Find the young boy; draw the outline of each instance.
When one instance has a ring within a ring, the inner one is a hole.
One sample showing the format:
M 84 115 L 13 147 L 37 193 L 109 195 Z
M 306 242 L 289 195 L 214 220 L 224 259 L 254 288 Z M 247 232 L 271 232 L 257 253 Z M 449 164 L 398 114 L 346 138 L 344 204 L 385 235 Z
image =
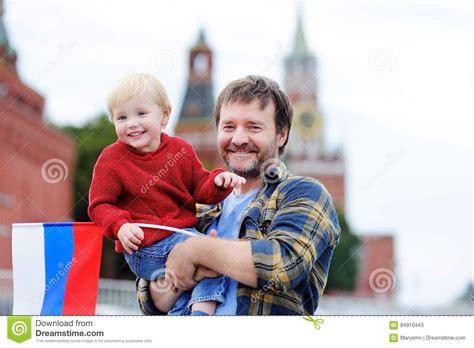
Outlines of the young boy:
M 107 100 L 109 116 L 115 127 L 118 140 L 104 149 L 95 165 L 89 196 L 89 217 L 104 229 L 104 234 L 115 242 L 115 252 L 122 252 L 132 271 L 138 277 L 157 282 L 152 291 L 160 292 L 156 305 L 162 312 L 168 312 L 182 293 L 173 291 L 173 286 L 164 276 L 167 257 L 173 246 L 189 237 L 184 234 L 138 227 L 134 223 L 159 224 L 193 231 L 196 220 L 195 203 L 216 204 L 225 199 L 237 185 L 245 183 L 245 179 L 221 169 L 206 171 L 198 159 L 191 145 L 182 139 L 170 136 L 162 132 L 169 119 L 171 107 L 166 91 L 159 81 L 151 75 L 137 74 L 125 78 L 117 83 L 110 92 Z M 202 279 L 193 290 L 189 307 L 192 315 L 213 315 L 217 304 L 224 302 L 224 277 Z

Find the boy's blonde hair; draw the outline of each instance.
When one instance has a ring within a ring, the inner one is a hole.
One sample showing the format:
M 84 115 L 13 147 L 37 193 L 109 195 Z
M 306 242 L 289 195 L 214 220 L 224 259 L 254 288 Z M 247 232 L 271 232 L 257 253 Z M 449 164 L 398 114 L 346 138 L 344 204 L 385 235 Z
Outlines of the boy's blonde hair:
M 122 103 L 126 102 L 136 95 L 143 96 L 148 94 L 157 105 L 164 109 L 171 109 L 171 104 L 165 89 L 159 80 L 153 76 L 148 74 L 134 74 L 125 77 L 117 82 L 110 91 L 107 98 L 107 105 L 109 117 L 109 120 L 113 121 L 113 114 L 112 110 Z

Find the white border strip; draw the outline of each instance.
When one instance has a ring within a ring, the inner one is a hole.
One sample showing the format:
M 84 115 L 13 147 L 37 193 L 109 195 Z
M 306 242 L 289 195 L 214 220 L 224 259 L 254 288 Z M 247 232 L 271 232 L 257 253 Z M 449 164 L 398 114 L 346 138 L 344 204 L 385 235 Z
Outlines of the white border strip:
M 44 233 L 43 224 L 37 223 L 35 224 L 13 224 L 12 233 L 12 259 L 14 304 L 13 305 L 13 315 L 36 315 L 40 314 L 43 303 L 45 291 L 45 266 L 44 243 Z

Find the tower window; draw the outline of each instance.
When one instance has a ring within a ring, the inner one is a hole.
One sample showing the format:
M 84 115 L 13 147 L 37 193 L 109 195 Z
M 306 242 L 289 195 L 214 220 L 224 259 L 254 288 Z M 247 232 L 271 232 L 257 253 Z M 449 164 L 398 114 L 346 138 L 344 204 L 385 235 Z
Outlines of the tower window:
M 202 53 L 198 53 L 195 57 L 193 61 L 193 70 L 197 75 L 202 76 L 206 74 L 208 70 L 208 59 L 206 55 Z

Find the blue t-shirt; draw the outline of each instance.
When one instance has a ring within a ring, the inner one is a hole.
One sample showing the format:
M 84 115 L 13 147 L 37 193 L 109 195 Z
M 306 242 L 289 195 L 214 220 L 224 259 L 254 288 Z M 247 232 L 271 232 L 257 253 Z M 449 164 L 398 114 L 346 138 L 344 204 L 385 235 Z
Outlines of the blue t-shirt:
M 220 217 L 214 221 L 208 229 L 207 234 L 213 229 L 217 230 L 219 238 L 233 240 L 237 239 L 239 231 L 238 231 L 244 210 L 253 199 L 259 189 L 257 188 L 243 195 L 235 195 L 233 193 L 226 198 L 223 203 L 223 208 Z M 228 277 L 227 276 L 226 289 L 226 299 L 224 303 L 217 306 L 215 315 L 235 315 L 237 307 L 237 281 Z

